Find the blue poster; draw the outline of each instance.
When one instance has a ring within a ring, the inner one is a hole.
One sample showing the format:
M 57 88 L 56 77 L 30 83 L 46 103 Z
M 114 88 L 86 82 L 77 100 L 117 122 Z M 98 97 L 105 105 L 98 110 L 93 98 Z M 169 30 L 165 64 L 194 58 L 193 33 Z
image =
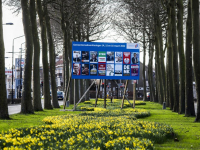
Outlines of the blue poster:
M 140 70 L 140 45 L 137 43 L 111 43 L 91 42 L 72 42 L 72 79 L 110 79 L 139 80 Z

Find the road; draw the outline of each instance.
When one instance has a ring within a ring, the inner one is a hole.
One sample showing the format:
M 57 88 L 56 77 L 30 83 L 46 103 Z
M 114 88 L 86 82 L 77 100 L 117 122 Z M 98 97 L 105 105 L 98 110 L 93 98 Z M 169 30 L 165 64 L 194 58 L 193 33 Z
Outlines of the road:
M 8 111 L 9 115 L 20 113 L 21 109 L 21 104 L 9 104 L 8 107 Z M 60 106 L 63 105 L 63 101 L 58 101 Z M 42 106 L 44 109 L 44 101 L 42 98 Z
M 194 102 L 194 107 L 195 113 L 197 116 L 197 102 Z

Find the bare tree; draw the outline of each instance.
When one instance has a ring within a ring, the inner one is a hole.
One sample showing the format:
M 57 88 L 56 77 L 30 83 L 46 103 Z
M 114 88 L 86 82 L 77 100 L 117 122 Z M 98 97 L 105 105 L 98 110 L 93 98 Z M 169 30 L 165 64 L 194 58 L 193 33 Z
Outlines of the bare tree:
M 40 60 L 40 46 L 38 34 L 37 28 L 36 15 L 35 0 L 30 0 L 30 14 L 32 26 L 32 31 L 33 39 L 34 49 L 33 66 L 33 102 L 34 110 L 37 111 L 42 111 L 41 97 L 40 84 L 40 68 L 39 64 Z
M 47 51 L 47 47 L 46 26 L 44 12 L 42 5 L 41 0 L 37 0 L 37 10 L 39 18 L 40 25 L 41 31 L 42 50 L 42 58 L 43 66 L 44 82 L 43 80 L 44 87 L 43 85 L 44 89 L 44 108 L 47 109 L 52 109 L 50 94 L 49 81 L 49 71 L 48 62 Z
M 0 0 L 0 63 L 1 61 L 0 66 L 0 119 L 9 119 L 8 111 L 7 100 L 6 88 L 5 79 L 5 60 L 4 55 L 5 57 L 5 52 L 3 38 L 3 34 L 2 17 L 2 0 Z
M 58 105 L 57 93 L 57 89 L 55 74 L 55 50 L 52 36 L 51 31 L 50 19 L 47 8 L 47 4 L 45 4 L 44 7 L 44 12 L 46 24 L 47 30 L 48 42 L 49 46 L 49 50 L 50 64 L 51 81 L 51 87 L 52 95 L 52 99 L 53 107 L 56 108 L 60 108 L 59 103 Z
M 188 12 L 186 26 L 186 49 L 185 53 L 186 59 L 185 67 L 186 65 L 185 74 L 185 107 L 185 116 L 195 116 L 194 106 L 193 95 L 193 79 L 192 75 L 193 70 L 192 65 L 192 24 L 191 7 L 191 0 L 189 0 L 188 3 Z
M 192 33 L 193 49 L 193 56 L 194 72 L 196 85 L 197 99 L 197 113 L 195 121 L 198 122 L 200 121 L 200 68 L 200 60 L 199 62 L 200 55 L 199 42 L 200 38 L 199 31 L 199 1 L 193 0 L 191 0 L 191 2 L 192 10 L 191 8 L 192 14 Z
M 34 113 L 34 111 L 31 98 L 31 80 L 32 64 L 33 46 L 32 28 L 30 17 L 30 13 L 29 8 L 27 1 L 28 0 L 21 0 L 22 13 L 23 19 L 24 31 L 26 42 L 26 50 L 25 61 L 24 74 L 24 78 L 22 94 L 21 107 L 21 113 L 27 114 L 28 113 Z

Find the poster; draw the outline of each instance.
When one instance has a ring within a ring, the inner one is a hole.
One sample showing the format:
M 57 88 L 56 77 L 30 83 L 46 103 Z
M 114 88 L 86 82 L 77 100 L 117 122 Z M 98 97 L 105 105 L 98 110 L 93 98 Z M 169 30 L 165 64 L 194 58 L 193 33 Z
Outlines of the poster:
M 116 64 L 115 67 L 115 76 L 122 76 L 122 65 L 120 64 Z
M 78 63 L 74 63 L 73 66 L 73 75 L 80 75 L 80 64 Z
M 95 75 L 96 77 L 97 73 L 97 64 L 90 64 L 90 75 Z
M 123 71 L 124 73 L 123 72 L 124 76 L 130 76 L 130 65 L 124 65 Z
M 107 63 L 114 63 L 114 52 L 108 51 L 107 54 Z
M 78 42 L 74 41 L 76 42 L 72 42 L 72 54 L 71 56 L 72 64 L 70 68 L 72 68 L 71 73 L 72 71 L 72 79 L 97 79 L 120 80 L 138 80 L 140 76 L 140 44 L 138 43 L 120 43 L 98 42 Z
M 131 52 L 123 52 L 123 64 L 130 64 L 130 60 Z
M 98 64 L 98 75 L 101 76 L 105 76 L 106 74 L 106 64 Z
M 139 65 L 131 65 L 131 76 L 138 76 Z
M 90 51 L 90 63 L 97 63 L 98 61 L 98 52 L 96 51 Z
M 114 76 L 114 64 L 107 64 L 106 69 L 106 76 Z
M 75 63 L 80 62 L 81 58 L 81 51 L 73 51 L 73 63 Z
M 122 63 L 122 52 L 115 52 L 115 63 Z
M 82 75 L 89 75 L 89 64 L 82 64 Z
M 82 51 L 82 62 L 89 62 L 89 51 Z
M 106 63 L 106 51 L 99 51 L 98 56 L 98 62 L 101 63 Z
M 134 64 L 138 64 L 139 62 L 139 53 L 135 52 L 132 52 L 131 55 L 131 63 Z

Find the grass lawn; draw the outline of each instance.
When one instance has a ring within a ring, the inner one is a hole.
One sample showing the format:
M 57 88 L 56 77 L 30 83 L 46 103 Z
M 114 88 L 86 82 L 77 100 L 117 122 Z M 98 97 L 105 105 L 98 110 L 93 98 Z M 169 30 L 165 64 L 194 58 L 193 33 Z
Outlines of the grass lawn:
M 163 144 L 155 144 L 155 149 L 161 150 L 159 149 L 166 150 L 181 150 L 185 149 L 186 150 L 190 149 L 195 150 L 200 150 L 200 123 L 194 123 L 195 117 L 184 117 L 184 115 L 182 113 L 181 115 L 174 112 L 173 112 L 168 108 L 165 110 L 162 109 L 162 105 L 161 105 L 157 103 L 150 102 L 146 102 L 146 105 L 139 105 L 135 107 L 145 109 L 150 111 L 151 115 L 150 117 L 142 118 L 142 120 L 151 121 L 168 124 L 169 125 L 174 129 L 175 135 L 179 141 L 169 140 L 167 141 Z
M 200 150 L 200 123 L 194 123 L 195 118 L 193 117 L 184 117 L 184 115 L 180 115 L 176 113 L 172 112 L 168 107 L 166 110 L 162 110 L 162 106 L 159 104 L 151 102 L 146 102 L 146 105 L 136 105 L 136 108 L 146 109 L 144 110 L 150 111 L 151 115 L 149 117 L 138 119 L 141 120 L 155 122 L 162 123 L 170 125 L 174 129 L 175 135 L 175 137 L 180 141 L 175 141 L 172 139 L 168 139 L 165 143 L 161 144 L 155 144 L 155 149 L 170 150 L 180 150 L 185 149 Z M 60 109 L 46 110 L 39 112 L 35 112 L 35 114 L 29 115 L 24 115 L 20 114 L 12 115 L 10 116 L 11 120 L 0 120 L 0 131 L 4 130 L 5 131 L 12 128 L 18 128 L 35 126 L 42 125 L 45 123 L 41 121 L 46 117 L 49 116 L 53 116 L 69 114 L 70 113 L 75 114 L 82 113 L 78 111 L 59 111 L 64 108 L 58 108 Z M 81 103 L 78 107 L 84 107 L 88 105 L 89 104 L 85 104 Z M 71 104 L 70 107 L 65 109 L 72 109 L 73 107 Z M 108 104 L 110 104 L 110 101 L 107 101 Z M 124 108 L 127 109 L 133 109 L 131 108 Z M 92 102 L 94 102 L 93 99 Z

